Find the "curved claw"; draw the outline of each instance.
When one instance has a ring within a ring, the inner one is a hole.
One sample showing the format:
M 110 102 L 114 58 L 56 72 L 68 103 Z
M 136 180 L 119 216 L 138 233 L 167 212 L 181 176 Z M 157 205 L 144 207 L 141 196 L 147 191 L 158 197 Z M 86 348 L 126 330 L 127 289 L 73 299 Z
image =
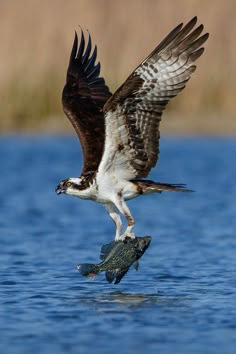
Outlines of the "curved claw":
M 134 233 L 128 232 L 126 233 L 125 233 L 119 236 L 118 241 L 123 241 L 127 238 L 135 239 L 135 237 L 136 237 Z

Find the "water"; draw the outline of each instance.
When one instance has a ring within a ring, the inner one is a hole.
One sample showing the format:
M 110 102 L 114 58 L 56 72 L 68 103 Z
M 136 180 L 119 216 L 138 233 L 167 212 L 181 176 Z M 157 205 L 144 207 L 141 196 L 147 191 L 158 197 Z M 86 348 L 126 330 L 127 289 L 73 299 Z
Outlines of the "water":
M 100 246 L 113 240 L 114 226 L 101 205 L 67 196 L 57 196 L 54 191 L 56 185 L 62 178 L 79 175 L 81 164 L 78 141 L 74 138 L 38 137 L 13 137 L 0 138 L 1 183 L 0 212 L 0 352 L 9 354 L 48 353 L 66 354 L 81 353 L 183 353 L 236 353 L 236 348 L 236 191 L 236 139 L 165 138 L 161 142 L 161 160 L 151 177 L 162 182 L 186 183 L 195 193 L 166 193 L 140 198 L 128 203 L 136 220 L 135 232 L 139 235 L 152 235 L 152 243 L 142 259 L 139 271 L 130 270 L 119 285 L 107 284 L 102 273 L 93 281 L 81 277 L 76 268 L 77 263 L 98 261 Z

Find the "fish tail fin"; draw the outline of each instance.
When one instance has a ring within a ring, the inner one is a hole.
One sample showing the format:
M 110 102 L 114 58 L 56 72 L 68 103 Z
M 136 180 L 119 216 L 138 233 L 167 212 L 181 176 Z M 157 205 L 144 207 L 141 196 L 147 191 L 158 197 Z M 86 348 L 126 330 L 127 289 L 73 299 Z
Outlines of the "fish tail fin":
M 153 193 L 155 192 L 160 193 L 163 191 L 186 192 L 193 192 L 192 190 L 188 189 L 187 189 L 185 184 L 176 184 L 164 183 L 156 182 L 148 180 L 131 180 L 137 187 L 138 192 L 141 194 L 146 194 Z
M 99 268 L 98 266 L 94 264 L 85 263 L 83 264 L 79 264 L 77 267 L 78 271 L 82 274 L 80 275 L 86 276 L 90 278 L 95 278 L 96 276 L 99 272 Z

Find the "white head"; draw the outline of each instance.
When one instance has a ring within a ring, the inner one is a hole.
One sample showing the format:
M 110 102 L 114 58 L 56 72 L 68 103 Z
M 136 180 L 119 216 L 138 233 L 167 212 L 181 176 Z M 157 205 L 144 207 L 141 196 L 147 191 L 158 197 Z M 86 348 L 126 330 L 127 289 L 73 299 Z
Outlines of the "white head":
M 78 197 L 84 199 L 90 199 L 88 193 L 90 189 L 90 185 L 86 179 L 82 177 L 83 178 L 68 178 L 64 180 L 62 180 L 55 190 L 57 194 L 61 194 L 62 193 Z

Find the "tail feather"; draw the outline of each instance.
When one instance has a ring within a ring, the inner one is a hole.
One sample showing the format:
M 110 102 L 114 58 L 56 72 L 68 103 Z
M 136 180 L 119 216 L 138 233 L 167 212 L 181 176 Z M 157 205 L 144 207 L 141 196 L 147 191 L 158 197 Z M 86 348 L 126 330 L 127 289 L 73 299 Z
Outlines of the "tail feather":
M 91 277 L 89 278 L 94 278 L 99 272 L 99 267 L 94 264 L 85 263 L 77 266 L 78 271 L 82 274 L 80 275 Z
M 154 189 L 156 189 L 162 191 L 167 191 L 184 192 L 193 192 L 193 190 L 187 189 L 185 184 L 174 184 L 164 183 L 154 182 Z
M 185 188 L 186 185 L 184 184 L 173 184 L 156 182 L 149 180 L 132 180 L 133 183 L 136 184 L 137 187 L 140 194 L 146 194 L 155 192 L 160 193 L 163 191 L 186 192 L 193 192 L 192 190 L 188 189 Z

